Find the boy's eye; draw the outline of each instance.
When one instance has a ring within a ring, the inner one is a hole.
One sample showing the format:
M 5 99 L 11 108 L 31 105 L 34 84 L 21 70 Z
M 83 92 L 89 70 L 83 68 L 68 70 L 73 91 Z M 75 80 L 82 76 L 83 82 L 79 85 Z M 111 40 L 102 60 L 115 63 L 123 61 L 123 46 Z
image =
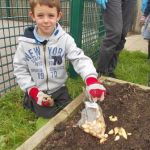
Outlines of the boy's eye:
M 36 16 L 41 17 L 44 15 L 40 14 Z
M 49 17 L 54 17 L 54 15 L 53 14 L 49 14 Z

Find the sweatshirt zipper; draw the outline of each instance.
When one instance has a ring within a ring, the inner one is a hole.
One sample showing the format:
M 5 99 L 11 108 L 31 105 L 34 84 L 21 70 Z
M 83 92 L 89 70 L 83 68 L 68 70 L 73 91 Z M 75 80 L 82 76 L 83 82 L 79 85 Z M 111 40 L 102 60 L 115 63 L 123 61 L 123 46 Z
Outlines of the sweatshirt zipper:
M 47 70 L 46 57 L 46 45 L 47 44 L 43 45 L 44 55 L 44 60 L 46 72 L 46 79 L 47 91 L 48 89 L 48 74 Z

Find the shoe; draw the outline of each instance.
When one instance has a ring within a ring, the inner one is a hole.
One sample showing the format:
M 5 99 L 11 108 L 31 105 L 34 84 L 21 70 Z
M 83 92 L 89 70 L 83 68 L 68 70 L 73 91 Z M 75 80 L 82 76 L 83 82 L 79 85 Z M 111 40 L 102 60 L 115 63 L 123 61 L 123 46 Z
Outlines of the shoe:
M 116 78 L 116 75 L 112 72 L 113 73 L 108 73 L 107 77 L 108 76 L 114 78 Z
M 98 74 L 98 78 L 102 76 L 102 75 L 105 76 L 109 77 L 116 78 L 116 75 L 112 72 L 102 72 L 97 69 L 96 70 Z
M 107 77 L 116 78 L 116 76 L 113 72 L 111 73 L 98 73 L 98 77 L 101 77 L 102 75 Z

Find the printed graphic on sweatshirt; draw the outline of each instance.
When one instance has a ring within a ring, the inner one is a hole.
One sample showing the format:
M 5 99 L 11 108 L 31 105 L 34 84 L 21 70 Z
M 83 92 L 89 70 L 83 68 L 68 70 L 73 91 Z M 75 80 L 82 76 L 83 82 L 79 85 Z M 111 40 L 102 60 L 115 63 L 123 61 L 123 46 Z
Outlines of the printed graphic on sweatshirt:
M 49 70 L 51 74 L 51 78 L 56 78 L 58 77 L 58 73 L 62 72 L 63 69 L 64 71 L 64 66 L 60 64 L 62 64 L 63 63 L 64 51 L 62 48 L 56 47 L 48 47 L 49 58 L 48 62 L 50 67 Z
M 31 69 L 31 71 L 37 74 L 37 78 L 39 79 L 43 79 L 48 76 L 43 73 L 43 69 L 47 69 L 47 73 L 50 72 L 51 79 L 52 78 L 57 78 L 59 73 L 60 75 L 62 71 L 63 73 L 64 71 L 64 65 L 62 65 L 65 54 L 63 49 L 59 47 L 47 47 L 46 51 L 46 55 L 44 55 L 44 64 L 43 61 L 41 59 L 40 54 L 41 56 L 40 50 L 41 50 L 39 46 L 37 47 L 35 47 L 26 51 L 25 55 L 26 59 L 26 61 L 28 61 L 32 62 L 34 67 L 30 66 L 32 68 L 38 67 L 37 68 L 39 69 Z
M 35 47 L 31 49 L 30 49 L 26 52 L 25 53 L 25 57 L 27 61 L 31 61 L 35 66 L 42 66 L 42 63 L 40 59 L 40 47 L 38 46 L 39 47 Z
M 62 58 L 64 55 L 64 50 L 62 48 L 56 47 L 48 47 L 49 59 L 49 65 L 51 65 L 52 67 L 52 65 L 56 66 L 57 65 L 61 65 L 62 63 Z
M 31 69 L 31 72 L 35 72 L 37 74 L 37 78 L 40 79 L 44 79 L 44 75 L 43 70 L 42 68 L 38 68 L 36 69 Z

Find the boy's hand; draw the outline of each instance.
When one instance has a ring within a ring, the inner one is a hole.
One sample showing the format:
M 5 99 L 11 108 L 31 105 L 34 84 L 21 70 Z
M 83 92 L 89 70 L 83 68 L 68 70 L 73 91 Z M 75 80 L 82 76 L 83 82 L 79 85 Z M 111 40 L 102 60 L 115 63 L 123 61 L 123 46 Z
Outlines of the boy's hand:
M 28 92 L 31 97 L 35 100 L 38 105 L 43 106 L 50 107 L 48 106 L 53 106 L 54 104 L 54 100 L 51 98 L 52 97 L 46 94 L 41 91 L 39 91 L 37 87 L 33 87 L 29 89 Z
M 99 5 L 103 7 L 103 9 L 106 9 L 106 5 L 108 1 L 109 0 L 96 0 L 96 1 Z
M 99 82 L 96 78 L 92 77 L 90 77 L 86 79 L 86 89 L 89 95 L 93 101 L 95 101 L 100 100 L 100 101 L 104 100 L 104 95 L 105 97 L 106 90 L 103 85 L 99 83 Z

